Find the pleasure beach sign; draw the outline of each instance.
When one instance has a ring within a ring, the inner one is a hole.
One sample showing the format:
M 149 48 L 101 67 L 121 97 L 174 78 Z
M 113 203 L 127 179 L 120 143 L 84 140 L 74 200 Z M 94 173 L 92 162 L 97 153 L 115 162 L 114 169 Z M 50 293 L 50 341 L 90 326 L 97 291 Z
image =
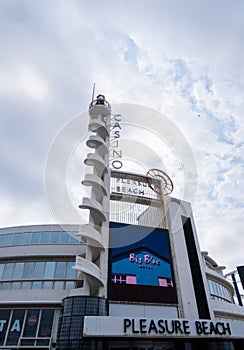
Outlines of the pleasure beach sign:
M 161 337 L 178 338 L 227 338 L 235 339 L 243 336 L 243 322 L 233 321 L 234 322 L 205 320 L 181 319 L 147 318 L 143 318 L 135 317 L 131 318 L 117 317 L 108 317 L 86 316 L 85 318 L 83 336 L 86 337 L 100 336 L 107 337 L 141 337 L 148 338 L 146 337 L 155 338 Z

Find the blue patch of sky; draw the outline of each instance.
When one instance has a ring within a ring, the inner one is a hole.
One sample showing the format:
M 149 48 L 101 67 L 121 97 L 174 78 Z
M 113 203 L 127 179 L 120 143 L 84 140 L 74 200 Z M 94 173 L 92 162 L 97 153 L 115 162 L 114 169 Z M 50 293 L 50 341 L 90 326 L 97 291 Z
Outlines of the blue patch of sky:
M 202 79 L 205 83 L 205 87 L 208 92 L 212 94 L 213 92 L 212 88 L 211 90 L 212 86 L 212 80 L 207 77 L 209 76 L 206 76 L 202 77 Z
M 215 201 L 217 197 L 217 195 L 215 191 L 214 193 L 214 188 L 212 185 L 212 190 L 208 191 L 207 195 L 208 201 Z
M 244 142 L 239 142 L 237 143 L 236 144 L 236 148 L 240 148 L 240 147 L 244 146 Z
M 226 196 L 225 199 L 225 203 L 228 203 L 230 207 L 235 208 L 233 209 L 244 208 L 244 204 L 240 201 L 239 202 L 238 196 L 234 197 L 235 196 Z M 238 185 L 236 185 L 237 187 L 238 189 Z
M 193 95 L 191 90 L 192 86 L 195 81 L 189 86 L 189 87 L 188 91 L 185 91 L 184 97 L 188 99 L 188 101 L 191 105 L 193 110 L 195 111 L 199 111 L 199 102 L 196 97 L 196 96 Z M 213 93 L 212 88 L 211 90 L 212 85 L 212 81 L 207 77 L 209 76 L 201 76 L 203 77 L 199 77 L 199 79 L 203 84 L 203 85 L 208 93 L 211 94 Z M 205 110 L 206 113 L 207 111 L 203 105 L 201 109 L 201 110 Z
M 218 124 L 214 132 L 217 136 L 219 141 L 233 145 L 234 145 L 233 135 L 237 130 L 238 129 L 234 118 L 232 117 L 234 116 L 229 116 L 229 118 L 225 118 L 224 120 L 219 120 L 218 118 Z
M 125 51 L 124 58 L 125 60 L 134 64 L 137 65 L 137 60 L 138 48 L 135 42 L 129 37 L 127 39 L 127 50 Z
M 25 5 L 21 2 L 11 1 L 9 1 L 1 4 L 2 12 L 6 17 L 4 18 L 7 18 L 12 21 L 21 22 L 25 21 L 27 17 L 27 9 Z
M 218 115 L 218 111 L 216 111 L 216 115 L 215 116 L 213 112 L 206 108 L 202 108 L 202 113 L 201 115 L 207 116 L 212 130 L 212 133 L 216 135 L 219 142 L 221 142 L 233 145 L 235 144 L 233 137 L 233 134 L 238 130 L 238 126 L 237 125 L 234 117 L 230 115 L 220 119 L 217 115 Z M 194 109 L 194 105 L 192 101 L 192 109 Z M 195 100 L 190 100 L 193 101 Z
M 198 109 L 197 104 L 197 100 L 193 94 L 192 93 L 192 88 L 194 81 L 194 80 L 189 69 L 188 68 L 186 63 L 184 59 L 180 58 L 173 60 L 169 60 L 172 65 L 172 69 L 171 73 L 173 78 L 173 82 L 176 84 L 180 82 L 181 83 L 180 87 L 179 94 L 187 100 L 191 106 L 191 108 L 195 111 L 199 110 Z M 207 81 L 208 85 L 210 86 L 210 81 Z M 188 79 L 183 79 L 186 78 Z
M 174 67 L 173 75 L 173 79 L 175 83 L 182 79 L 182 78 L 188 74 L 188 69 L 187 69 L 185 61 L 182 59 L 177 59 L 175 60 L 170 60 L 170 63 L 172 63 Z
M 190 104 L 193 111 L 198 111 L 199 109 L 197 106 L 197 101 L 195 97 L 196 96 L 190 95 L 188 97 L 188 101 Z
M 210 178 L 204 182 L 205 183 L 201 182 L 201 189 L 204 193 L 204 195 L 208 200 L 209 201 L 214 201 L 216 199 L 217 193 L 216 193 L 214 184 L 211 178 Z
M 238 166 L 243 167 L 244 167 L 244 159 L 242 157 L 238 157 L 234 156 L 230 162 L 231 165 L 235 167 L 238 165 Z M 244 172 L 244 169 L 243 170 Z
M 220 183 L 224 181 L 224 173 L 221 168 L 220 170 L 219 168 L 219 172 L 216 173 L 216 178 L 215 176 L 216 183 Z
M 234 165 L 236 166 L 237 164 L 243 166 L 244 166 L 244 159 L 242 154 L 239 156 L 237 156 L 233 155 L 231 161 L 230 159 L 230 164 Z M 244 143 L 239 143 L 235 145 L 235 149 L 237 150 L 239 150 L 237 149 L 242 147 Z
M 220 155 L 213 152 L 207 152 L 202 150 L 199 152 L 200 156 L 201 157 L 206 157 L 204 158 L 210 157 L 212 158 L 213 156 L 220 160 L 222 160 L 231 161 L 232 157 L 229 153 L 222 154 Z
M 169 61 L 173 64 L 173 79 L 174 83 L 180 82 L 181 80 L 182 84 L 180 91 L 181 96 L 185 98 L 189 103 L 190 104 L 193 111 L 200 112 L 198 104 L 199 102 L 196 98 L 192 92 L 193 83 L 197 81 L 191 76 L 191 73 L 187 66 L 186 62 L 182 59 L 175 59 L 177 60 L 173 60 Z M 199 76 L 199 80 L 202 81 L 203 85 L 208 93 L 211 94 L 213 93 L 212 86 L 212 81 L 207 75 Z M 187 77 L 187 79 L 183 80 L 184 77 Z

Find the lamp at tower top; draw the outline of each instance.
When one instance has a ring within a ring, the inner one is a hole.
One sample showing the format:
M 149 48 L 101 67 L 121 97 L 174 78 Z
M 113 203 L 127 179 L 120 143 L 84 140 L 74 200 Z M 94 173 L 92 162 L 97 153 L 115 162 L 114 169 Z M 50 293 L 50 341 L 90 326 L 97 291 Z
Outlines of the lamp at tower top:
M 96 99 L 93 99 L 89 106 L 90 111 L 93 107 L 98 106 L 104 106 L 110 111 L 111 111 L 111 107 L 109 103 L 108 102 L 107 100 L 106 102 L 105 96 L 101 94 L 97 95 Z

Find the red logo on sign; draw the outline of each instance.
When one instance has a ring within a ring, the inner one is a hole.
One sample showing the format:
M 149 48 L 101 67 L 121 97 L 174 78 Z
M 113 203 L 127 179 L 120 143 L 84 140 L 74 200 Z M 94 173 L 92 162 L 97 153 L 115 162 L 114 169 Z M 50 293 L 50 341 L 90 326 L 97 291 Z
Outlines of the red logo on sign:
M 28 325 L 30 326 L 34 326 L 35 325 L 37 321 L 37 317 L 34 315 L 33 315 L 29 317 L 28 321 Z

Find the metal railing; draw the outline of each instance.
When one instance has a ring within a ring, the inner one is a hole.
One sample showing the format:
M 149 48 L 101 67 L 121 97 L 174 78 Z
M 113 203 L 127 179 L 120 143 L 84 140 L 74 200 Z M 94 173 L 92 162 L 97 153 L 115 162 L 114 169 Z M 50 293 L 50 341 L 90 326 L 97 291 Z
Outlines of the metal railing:
M 105 100 L 98 99 L 94 99 L 89 105 L 89 109 L 90 109 L 96 105 L 99 106 L 104 106 L 110 111 L 111 111 L 111 107 L 109 103 L 104 99 Z

